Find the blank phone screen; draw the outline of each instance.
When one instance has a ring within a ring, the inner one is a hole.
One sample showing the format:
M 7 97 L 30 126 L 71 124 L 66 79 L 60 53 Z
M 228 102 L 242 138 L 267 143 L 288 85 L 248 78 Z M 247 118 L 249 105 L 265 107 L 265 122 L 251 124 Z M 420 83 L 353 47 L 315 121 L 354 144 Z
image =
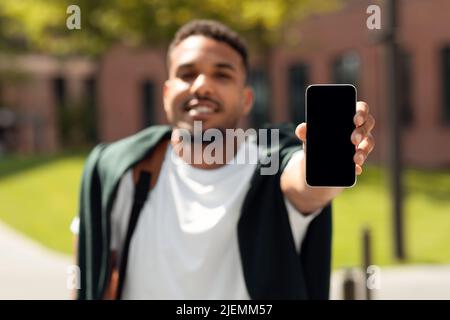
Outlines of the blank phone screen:
M 312 85 L 307 88 L 306 93 L 306 112 L 307 132 L 305 152 L 306 152 L 306 183 L 311 186 L 324 187 L 328 186 L 335 187 L 350 187 L 354 185 L 356 181 L 355 170 L 355 164 L 353 159 L 355 152 L 355 147 L 351 141 L 351 135 L 355 127 L 353 120 L 356 110 L 356 90 L 354 86 L 350 85 Z

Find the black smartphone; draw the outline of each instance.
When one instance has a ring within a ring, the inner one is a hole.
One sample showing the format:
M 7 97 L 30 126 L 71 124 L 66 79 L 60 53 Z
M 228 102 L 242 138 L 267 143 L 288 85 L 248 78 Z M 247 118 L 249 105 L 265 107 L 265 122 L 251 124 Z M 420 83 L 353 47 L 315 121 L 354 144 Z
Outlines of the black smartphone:
M 352 187 L 356 184 L 355 164 L 353 159 L 355 152 L 355 147 L 350 139 L 355 126 L 353 119 L 356 112 L 357 91 L 355 87 L 350 84 L 321 84 L 308 86 L 305 93 L 306 105 L 306 116 L 307 130 L 305 150 L 306 162 L 306 184 L 312 187 Z

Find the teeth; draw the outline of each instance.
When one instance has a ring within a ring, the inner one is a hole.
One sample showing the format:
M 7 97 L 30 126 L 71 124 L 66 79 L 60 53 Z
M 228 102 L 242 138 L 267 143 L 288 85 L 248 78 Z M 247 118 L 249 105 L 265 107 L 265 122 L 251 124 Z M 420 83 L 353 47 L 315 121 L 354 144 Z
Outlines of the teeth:
M 212 108 L 205 106 L 196 106 L 189 110 L 189 113 L 192 117 L 193 115 L 202 114 L 211 113 L 213 112 Z
M 212 112 L 212 109 L 208 107 L 204 106 L 200 106 L 196 108 L 197 111 L 203 113 L 208 112 Z

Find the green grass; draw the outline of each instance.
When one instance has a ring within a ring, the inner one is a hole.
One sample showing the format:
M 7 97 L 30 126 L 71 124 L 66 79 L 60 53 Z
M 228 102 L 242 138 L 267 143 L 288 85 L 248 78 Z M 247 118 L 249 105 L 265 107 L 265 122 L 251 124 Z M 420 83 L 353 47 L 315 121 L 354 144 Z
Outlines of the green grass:
M 10 157 L 0 160 L 0 220 L 51 248 L 66 253 L 72 253 L 72 236 L 69 231 L 70 220 L 77 214 L 79 183 L 86 152 L 51 156 L 35 156 L 30 158 Z M 373 263 L 383 265 L 397 263 L 392 257 L 391 224 L 389 194 L 386 172 L 378 167 L 365 167 L 363 175 L 358 178 L 358 183 L 354 188 L 346 190 L 334 201 L 334 244 L 333 267 L 354 266 L 361 264 L 361 232 L 364 226 L 370 227 L 373 241 Z M 450 182 L 450 171 L 422 171 L 408 169 L 403 179 L 406 186 L 405 202 L 406 244 L 409 263 L 437 263 L 450 262 Z
M 48 156 L 36 156 L 31 158 L 9 157 L 0 161 L 0 220 L 51 248 L 66 253 L 73 253 L 73 238 L 69 230 L 71 220 L 77 214 L 78 202 L 78 194 L 85 153 Z
M 354 188 L 344 191 L 334 202 L 334 248 L 333 265 L 336 267 L 360 265 L 362 260 L 362 231 L 366 226 L 370 229 L 372 237 L 373 263 L 381 265 L 398 263 L 393 257 L 392 224 L 390 199 L 387 172 L 378 168 L 371 167 L 365 169 L 357 184 Z M 409 263 L 435 263 L 450 262 L 450 190 L 450 171 L 421 171 L 407 168 L 403 177 L 403 182 L 405 186 L 404 211 L 405 231 L 405 247 Z

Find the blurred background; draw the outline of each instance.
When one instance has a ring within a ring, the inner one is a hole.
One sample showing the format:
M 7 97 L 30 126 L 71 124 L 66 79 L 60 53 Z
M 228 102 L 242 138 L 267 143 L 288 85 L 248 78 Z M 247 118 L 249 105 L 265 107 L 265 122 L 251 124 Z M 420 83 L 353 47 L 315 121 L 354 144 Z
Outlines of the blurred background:
M 358 99 L 368 103 L 377 122 L 374 134 L 377 144 L 354 188 L 345 191 L 334 203 L 334 225 L 332 298 L 363 299 L 450 299 L 450 1 L 446 0 L 314 0 L 128 0 L 83 0 L 1 0 L 0 9 L 0 299 L 49 298 L 64 299 L 69 297 L 67 266 L 73 263 L 73 237 L 68 227 L 77 212 L 78 191 L 84 160 L 90 149 L 99 142 L 118 140 L 153 124 L 167 123 L 162 105 L 162 85 L 167 76 L 165 60 L 167 46 L 178 27 L 195 18 L 212 18 L 228 24 L 246 38 L 250 46 L 251 75 L 249 80 L 255 91 L 255 106 L 243 125 L 257 128 L 266 123 L 299 123 L 304 121 L 304 91 L 312 83 L 352 83 L 358 88 Z M 369 21 L 377 12 L 372 5 L 379 7 L 380 28 L 371 28 Z M 367 291 L 366 281 L 374 281 L 376 288 Z

